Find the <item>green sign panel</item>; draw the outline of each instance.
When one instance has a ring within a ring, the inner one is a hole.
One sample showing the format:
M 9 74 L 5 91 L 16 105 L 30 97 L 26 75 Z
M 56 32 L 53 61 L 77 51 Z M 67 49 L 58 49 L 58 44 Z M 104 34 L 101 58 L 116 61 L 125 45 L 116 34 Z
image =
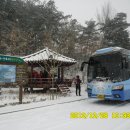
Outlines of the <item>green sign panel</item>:
M 0 55 L 0 62 L 4 62 L 15 63 L 19 64 L 24 63 L 24 60 L 20 58 L 12 56 Z

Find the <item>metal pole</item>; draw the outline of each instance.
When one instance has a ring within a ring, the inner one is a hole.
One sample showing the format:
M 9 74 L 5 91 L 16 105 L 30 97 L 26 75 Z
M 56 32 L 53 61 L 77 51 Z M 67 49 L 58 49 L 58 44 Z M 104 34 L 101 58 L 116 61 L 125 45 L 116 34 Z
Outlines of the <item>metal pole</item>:
M 19 85 L 19 104 L 22 104 L 23 92 L 23 86 L 21 85 Z

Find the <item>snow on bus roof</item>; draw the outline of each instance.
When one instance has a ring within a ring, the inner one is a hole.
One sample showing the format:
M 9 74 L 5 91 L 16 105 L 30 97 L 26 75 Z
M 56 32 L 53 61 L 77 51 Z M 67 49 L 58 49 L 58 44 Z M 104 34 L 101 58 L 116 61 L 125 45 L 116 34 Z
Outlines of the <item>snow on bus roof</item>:
M 124 48 L 118 47 L 107 47 L 109 48 L 105 48 L 97 50 L 95 50 L 97 51 L 93 53 L 93 55 L 97 55 L 102 54 L 114 52 L 122 50 Z

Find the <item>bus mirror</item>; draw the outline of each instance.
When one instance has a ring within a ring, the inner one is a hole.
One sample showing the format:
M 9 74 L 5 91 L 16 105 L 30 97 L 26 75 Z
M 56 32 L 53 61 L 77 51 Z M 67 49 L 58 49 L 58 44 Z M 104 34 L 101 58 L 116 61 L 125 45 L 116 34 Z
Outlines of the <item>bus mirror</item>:
M 88 62 L 82 62 L 81 66 L 80 71 L 83 71 L 85 63 L 86 64 L 88 64 Z
M 82 62 L 81 66 L 80 71 L 83 71 L 84 68 L 84 64 Z

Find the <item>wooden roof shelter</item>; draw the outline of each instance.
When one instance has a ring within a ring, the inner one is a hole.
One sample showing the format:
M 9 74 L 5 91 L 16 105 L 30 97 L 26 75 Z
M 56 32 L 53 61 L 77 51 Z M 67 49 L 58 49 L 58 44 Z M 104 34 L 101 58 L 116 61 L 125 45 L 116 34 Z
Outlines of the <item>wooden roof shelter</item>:
M 28 86 L 29 84 L 30 88 L 41 87 L 45 88 L 50 87 L 50 80 L 54 79 L 54 68 L 57 68 L 56 74 L 59 81 L 61 81 L 60 83 L 68 79 L 64 79 L 64 68 L 72 65 L 77 63 L 78 62 L 74 59 L 67 57 L 56 52 L 51 50 L 51 49 L 46 48 L 44 49 L 39 51 L 35 53 L 22 57 L 22 58 L 27 64 L 27 65 L 31 67 L 31 71 L 30 73 L 31 75 L 29 77 L 29 81 Z M 41 73 L 43 73 L 43 76 L 38 77 L 38 78 L 32 75 L 36 71 L 34 71 L 36 67 L 41 67 L 42 69 Z M 48 74 L 45 73 L 47 72 Z M 47 75 L 49 76 L 46 76 Z

